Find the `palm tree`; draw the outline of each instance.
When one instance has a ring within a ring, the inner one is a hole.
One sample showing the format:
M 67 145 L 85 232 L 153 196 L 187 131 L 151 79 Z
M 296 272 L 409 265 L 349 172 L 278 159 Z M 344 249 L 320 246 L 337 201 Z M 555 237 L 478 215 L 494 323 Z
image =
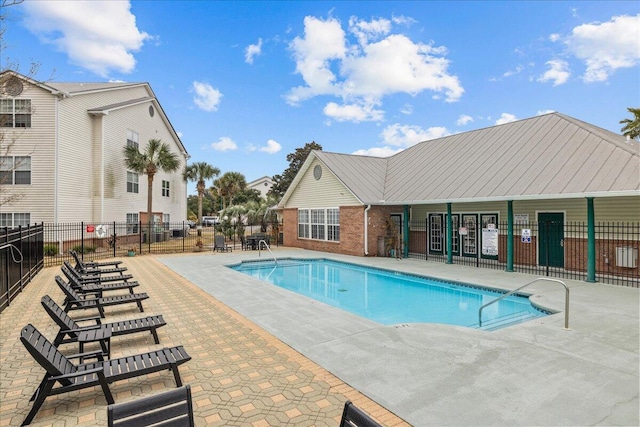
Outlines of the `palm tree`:
M 227 172 L 223 175 L 214 181 L 214 186 L 215 190 L 222 200 L 223 204 L 223 210 L 227 209 L 227 198 L 230 206 L 235 195 L 239 193 L 245 189 L 247 184 L 244 175 L 238 172 Z
M 198 195 L 198 224 L 202 224 L 203 199 L 205 191 L 205 181 L 219 175 L 220 173 L 220 169 L 205 162 L 196 162 L 186 167 L 183 175 L 185 180 L 190 181 L 197 181 L 196 187 Z
M 177 171 L 180 166 L 180 159 L 176 153 L 171 152 L 169 145 L 158 139 L 150 139 L 146 147 L 144 152 L 141 153 L 136 146 L 128 145 L 124 147 L 125 164 L 128 169 L 139 174 L 147 175 L 148 183 L 147 206 L 147 220 L 150 227 L 152 222 L 152 211 L 153 181 L 156 173 L 160 171 L 169 173 Z
M 631 107 L 626 109 L 635 116 L 633 119 L 623 119 L 618 123 L 626 125 L 621 129 L 624 136 L 634 139 L 640 139 L 640 108 L 635 108 Z

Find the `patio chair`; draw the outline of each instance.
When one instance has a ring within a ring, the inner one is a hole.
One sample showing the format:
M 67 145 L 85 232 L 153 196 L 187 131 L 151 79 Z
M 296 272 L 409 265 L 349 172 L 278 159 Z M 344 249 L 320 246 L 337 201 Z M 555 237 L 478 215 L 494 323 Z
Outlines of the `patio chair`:
M 85 263 L 79 256 L 75 251 L 71 250 L 70 252 L 77 264 L 73 268 L 81 274 L 109 274 L 118 273 L 122 274 L 124 271 L 128 271 L 126 267 L 120 267 L 119 264 L 123 261 L 116 261 L 117 264 L 109 263 L 101 265 L 94 263 Z
M 120 267 L 118 266 L 124 262 L 120 260 L 100 262 L 92 261 L 82 261 L 78 253 L 74 250 L 70 250 L 69 252 L 75 260 L 77 264 L 82 264 L 89 268 L 95 268 L 106 267 L 115 268 Z
M 347 401 L 345 404 L 340 424 L 340 427 L 383 427 L 375 421 L 366 413 L 360 409 L 355 406 L 351 401 Z
M 72 319 L 50 296 L 46 295 L 41 298 L 41 303 L 45 310 L 60 328 L 60 329 L 52 344 L 57 347 L 61 344 L 76 342 L 78 339 L 78 333 L 88 330 L 103 327 L 111 330 L 111 336 L 117 336 L 149 331 L 152 335 L 156 344 L 159 344 L 159 338 L 157 334 L 157 329 L 167 324 L 161 315 L 150 316 L 143 318 L 124 320 L 110 323 L 102 324 L 99 316 L 95 316 L 83 318 Z M 89 321 L 96 321 L 95 325 L 82 326 L 77 322 L 87 322 Z
M 244 235 L 242 235 L 240 236 L 241 246 L 242 250 L 246 250 L 250 249 L 250 245 L 247 239 Z
M 105 276 L 101 274 L 97 273 L 82 273 L 78 271 L 67 261 L 63 261 L 63 266 L 64 266 L 77 277 L 80 282 L 85 283 L 105 283 L 117 281 L 127 281 L 133 278 L 133 275 L 129 274 L 114 274 Z
M 231 246 L 227 245 L 226 245 L 224 236 L 222 235 L 218 235 L 214 237 L 214 246 L 213 250 L 215 251 L 222 252 L 231 252 L 232 250 Z
M 76 275 L 65 266 L 63 265 L 60 269 L 66 277 L 70 286 L 79 293 L 84 294 L 95 294 L 99 297 L 102 297 L 103 292 L 110 291 L 128 289 L 130 294 L 134 293 L 133 288 L 139 286 L 138 281 L 124 282 L 98 283 L 82 283 L 77 275 Z
M 47 397 L 67 392 L 100 385 L 108 403 L 113 404 L 114 400 L 108 384 L 121 380 L 166 370 L 172 370 L 177 387 L 183 386 L 177 367 L 191 359 L 182 346 L 171 347 L 149 352 L 105 361 L 101 360 L 82 364 L 74 364 L 69 360 L 81 355 L 69 357 L 65 356 L 32 325 L 28 324 L 22 330 L 20 340 L 31 355 L 46 371 L 44 377 L 29 401 L 34 401 L 33 406 L 22 425 L 30 424 L 44 401 Z M 96 352 L 94 357 L 100 358 L 100 354 Z M 91 357 L 89 353 L 83 357 Z M 60 385 L 54 388 L 56 384 Z
M 195 427 L 192 399 L 190 385 L 182 387 L 151 396 L 141 398 L 133 401 L 110 405 L 107 411 L 108 427 L 140 427 L 155 426 L 172 427 Z
M 127 294 L 107 297 L 89 298 L 77 292 L 59 276 L 55 277 L 56 282 L 65 295 L 64 311 L 67 312 L 71 310 L 82 309 L 90 309 L 94 308 L 98 309 L 101 318 L 105 318 L 104 307 L 129 303 L 136 303 L 140 311 L 144 312 L 142 301 L 150 297 L 145 293 Z

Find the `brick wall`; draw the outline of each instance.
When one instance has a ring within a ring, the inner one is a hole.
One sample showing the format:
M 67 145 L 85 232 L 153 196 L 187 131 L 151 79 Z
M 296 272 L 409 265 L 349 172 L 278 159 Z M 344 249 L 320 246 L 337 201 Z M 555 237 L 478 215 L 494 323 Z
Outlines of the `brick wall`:
M 296 247 L 305 249 L 359 256 L 365 256 L 364 247 L 364 226 L 363 222 L 365 206 L 342 206 L 340 210 L 340 242 L 333 242 L 308 239 L 298 239 L 297 222 L 297 209 L 283 209 L 284 235 L 284 246 Z M 385 222 L 391 212 L 402 211 L 402 207 L 395 206 L 373 206 L 368 213 L 368 256 L 377 256 L 378 252 L 377 244 L 378 237 L 386 235 Z

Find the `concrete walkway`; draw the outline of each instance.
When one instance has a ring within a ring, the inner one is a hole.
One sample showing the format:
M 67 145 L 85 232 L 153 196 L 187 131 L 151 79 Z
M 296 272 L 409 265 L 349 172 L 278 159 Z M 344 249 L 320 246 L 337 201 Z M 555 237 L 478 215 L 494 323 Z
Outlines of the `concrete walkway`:
M 383 326 L 318 302 L 265 283 L 229 269 L 224 265 L 247 259 L 258 259 L 257 251 L 236 251 L 228 254 L 208 253 L 200 256 L 158 257 L 165 265 L 361 392 L 415 426 L 449 425 L 546 426 L 622 425 L 635 426 L 640 425 L 639 404 L 639 289 L 564 280 L 571 289 L 570 329 L 564 330 L 564 288 L 557 283 L 539 282 L 526 289 L 535 303 L 560 313 L 493 332 L 435 324 L 416 324 Z M 351 257 L 291 249 L 273 249 L 277 257 L 324 257 L 505 289 L 514 289 L 532 280 L 535 276 L 422 261 Z M 269 259 L 269 252 L 261 251 L 261 259 Z
M 163 315 L 168 324 L 158 330 L 160 344 L 156 345 L 148 332 L 112 338 L 112 357 L 119 357 L 182 344 L 193 359 L 179 368 L 183 382 L 191 385 L 197 426 L 337 426 L 345 403 L 348 398 L 386 426 L 403 426 L 405 422 L 249 320 L 226 306 L 150 256 L 123 258 L 129 270 L 140 283 L 139 292 L 147 292 L 151 298 L 143 302 L 145 311 L 141 314 L 133 304 L 107 308 L 107 322 L 159 314 Z M 47 293 L 60 304 L 63 300 L 62 293 L 55 284 L 54 277 L 60 273 L 58 266 L 42 270 L 37 276 L 0 316 L 0 427 L 20 425 L 33 405 L 28 401 L 45 372 L 31 357 L 19 340 L 21 329 L 31 322 L 50 340 L 59 330 L 40 305 L 40 298 Z M 106 426 L 107 408 L 105 398 L 98 386 L 47 398 L 31 426 Z M 139 397 L 152 395 L 175 387 L 173 376 L 169 371 L 116 382 L 110 386 L 117 402 L 131 401 Z M 179 255 L 162 257 L 163 261 L 185 266 L 204 267 L 216 261 L 218 270 L 227 272 L 220 262 L 227 258 L 209 253 L 190 256 Z M 65 354 L 77 353 L 77 346 L 69 344 L 60 347 Z M 95 314 L 74 311 L 72 317 L 82 317 Z M 216 276 L 210 276 L 206 281 L 217 281 Z

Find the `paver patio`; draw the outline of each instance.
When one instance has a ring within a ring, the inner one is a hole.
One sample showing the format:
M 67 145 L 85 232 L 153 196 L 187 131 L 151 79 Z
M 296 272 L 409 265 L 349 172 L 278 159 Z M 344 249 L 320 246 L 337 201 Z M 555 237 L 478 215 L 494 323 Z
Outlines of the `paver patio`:
M 112 358 L 182 344 L 193 359 L 179 368 L 183 382 L 192 386 L 196 425 L 255 426 L 285 425 L 308 426 L 334 426 L 338 424 L 345 400 L 350 400 L 387 426 L 408 425 L 404 421 L 322 368 L 157 261 L 153 256 L 122 258 L 129 270 L 141 284 L 140 291 L 149 293 L 150 298 L 144 302 L 145 312 L 141 314 L 134 305 L 107 308 L 107 322 L 162 313 L 168 325 L 159 329 L 160 345 L 154 344 L 151 334 L 143 333 L 112 338 Z M 20 425 L 31 407 L 29 399 L 45 372 L 30 356 L 19 340 L 21 328 L 30 322 L 51 340 L 59 330 L 40 305 L 40 297 L 47 294 L 61 304 L 63 296 L 53 280 L 60 272 L 59 266 L 42 270 L 37 276 L 0 316 L 0 426 Z M 31 426 L 106 426 L 106 401 L 99 387 L 48 397 Z M 128 401 L 176 387 L 173 377 L 169 371 L 114 383 L 110 386 L 117 402 Z M 77 346 L 69 344 L 60 347 L 66 355 L 76 352 Z M 72 317 L 84 317 L 82 312 L 73 312 Z

